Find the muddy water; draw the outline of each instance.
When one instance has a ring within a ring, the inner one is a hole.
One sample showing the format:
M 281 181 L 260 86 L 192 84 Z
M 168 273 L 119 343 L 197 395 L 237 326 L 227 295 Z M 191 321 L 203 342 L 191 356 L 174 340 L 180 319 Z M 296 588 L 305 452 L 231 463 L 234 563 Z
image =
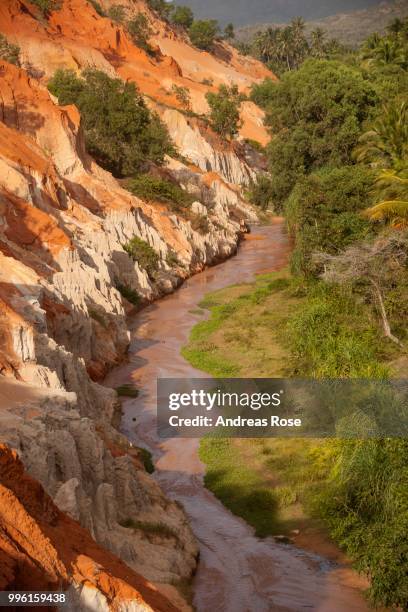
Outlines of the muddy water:
M 293 547 L 277 543 L 271 538 L 261 540 L 254 537 L 252 528 L 229 512 L 203 485 L 204 467 L 198 459 L 198 440 L 180 440 L 158 441 L 155 430 L 156 382 L 157 377 L 204 377 L 205 374 L 194 369 L 180 356 L 180 349 L 186 344 L 191 328 L 203 317 L 191 312 L 206 293 L 238 282 L 251 281 L 256 273 L 280 269 L 287 262 L 288 246 L 281 222 L 266 228 L 255 228 L 252 235 L 242 245 L 237 256 L 190 279 L 175 293 L 146 308 L 133 321 L 130 363 L 115 371 L 106 382 L 114 386 L 133 379 L 142 391 L 138 398 L 125 400 L 122 430 L 130 440 L 151 450 L 156 460 L 155 477 L 170 498 L 179 500 L 184 506 L 195 534 L 200 544 L 200 561 L 194 584 L 194 603 L 198 612 L 246 612 L 315 610 L 322 612 L 350 612 L 368 610 L 359 591 L 357 578 L 347 569 L 336 565 L 324 558 Z

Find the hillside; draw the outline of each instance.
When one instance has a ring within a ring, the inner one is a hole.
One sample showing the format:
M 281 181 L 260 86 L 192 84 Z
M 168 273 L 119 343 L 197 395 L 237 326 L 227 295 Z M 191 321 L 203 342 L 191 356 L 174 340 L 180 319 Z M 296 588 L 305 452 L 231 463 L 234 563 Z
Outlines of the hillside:
M 59 509 L 73 518 L 71 522 L 57 514 L 55 533 L 67 523 L 77 543 L 82 539 L 82 527 L 112 556 L 106 556 L 106 578 L 91 583 L 101 601 L 107 596 L 108 603 L 98 609 L 117 609 L 108 589 L 118 590 L 110 576 L 125 576 L 125 569 L 115 575 L 116 554 L 130 567 L 129 578 L 140 573 L 147 602 L 120 609 L 149 609 L 150 589 L 164 591 L 179 609 L 189 609 L 173 585 L 189 581 L 196 567 L 198 547 L 181 507 L 167 498 L 145 469 L 144 455 L 116 430 L 122 409 L 116 391 L 101 384 L 107 372 L 124 359 L 130 338 L 127 315 L 178 287 L 185 278 L 234 254 L 248 222 L 257 220 L 256 211 L 244 200 L 242 190 L 256 173 L 242 138 L 267 142 L 262 111 L 251 102 L 242 104 L 241 140 L 232 142 L 221 138 L 201 115 L 208 110 L 205 94 L 223 84 L 236 84 L 242 93 L 271 73 L 263 66 L 220 41 L 211 54 L 192 47 L 184 33 L 174 30 L 141 0 L 122 2 L 128 20 L 143 12 L 150 29 L 149 53 L 135 43 L 125 26 L 106 16 L 113 2 L 92 3 L 85 0 L 63 0 L 44 13 L 37 2 L 6 0 L 0 4 L 0 31 L 10 45 L 17 45 L 18 61 L 0 60 L 0 328 L 0 441 L 16 450 L 30 476 L 37 480 Z M 138 103 L 144 117 L 157 114 L 175 145 L 173 156 L 148 166 L 154 175 L 184 194 L 190 208 L 182 210 L 173 202 L 138 197 L 127 189 L 127 177 L 116 178 L 90 156 L 83 118 L 75 105 L 63 105 L 46 89 L 50 79 L 60 68 L 75 76 L 88 69 L 99 75 L 137 85 L 143 97 Z M 28 553 L 32 559 L 43 559 L 42 540 L 34 540 L 28 552 L 23 552 L 16 533 L 6 533 L 0 543 L 0 550 L 11 569 L 3 579 L 4 588 L 25 588 L 18 569 Z M 77 566 L 62 566 L 72 553 L 67 551 L 51 580 L 48 566 L 42 564 L 31 587 L 54 586 L 62 580 L 77 588 L 81 580 L 89 584 L 89 574 L 79 575 Z M 45 515 L 28 503 L 21 512 L 30 528 L 41 530 L 56 510 L 50 501 L 44 501 Z M 175 92 L 175 86 L 189 90 L 191 107 L 187 113 Z M 128 246 L 136 245 L 152 263 L 151 267 Z M 6 490 L 13 516 L 17 516 L 15 496 Z M 0 472 L 3 487 L 10 489 L 7 469 Z M 6 448 L 3 453 L 8 467 L 14 460 Z M 100 563 L 100 548 L 96 552 L 89 563 Z M 172 609 L 165 597 L 160 605 L 156 609 Z M 89 554 L 75 543 L 77 556 Z M 146 580 L 156 585 L 144 588 Z
M 208 0 L 204 3 L 200 0 L 184 0 L 183 3 L 191 7 L 196 15 L 202 18 L 214 18 L 219 20 L 222 25 L 232 21 L 237 27 L 255 23 L 285 22 L 301 14 L 306 20 L 319 19 L 337 13 L 368 8 L 379 4 L 379 0 L 327 0 L 323 2 L 319 0 L 310 0 L 306 3 L 302 0 L 254 0 L 249 3 L 245 0 L 225 0 L 221 2 L 214 0 Z
M 306 26 L 306 32 L 309 33 L 313 30 L 319 27 L 325 30 L 330 38 L 336 38 L 342 43 L 348 45 L 355 46 L 359 44 L 373 32 L 384 33 L 386 27 L 389 22 L 396 18 L 403 18 L 408 16 L 408 3 L 404 0 L 397 0 L 394 2 L 381 2 L 380 6 L 375 6 L 365 9 L 342 13 L 338 13 L 330 16 L 323 19 L 307 21 Z M 250 40 L 257 31 L 265 29 L 270 26 L 276 26 L 281 24 L 260 22 L 261 23 L 240 28 L 237 32 L 237 39 L 244 41 Z

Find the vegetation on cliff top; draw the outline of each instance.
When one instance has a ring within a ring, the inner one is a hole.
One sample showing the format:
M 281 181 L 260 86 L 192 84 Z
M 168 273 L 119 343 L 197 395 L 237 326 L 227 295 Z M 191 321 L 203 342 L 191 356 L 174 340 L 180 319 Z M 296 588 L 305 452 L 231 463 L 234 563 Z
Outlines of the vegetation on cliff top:
M 139 172 L 147 162 L 161 164 L 166 154 L 174 153 L 174 148 L 166 128 L 157 115 L 149 110 L 135 84 L 112 78 L 100 70 L 86 69 L 79 78 L 73 70 L 58 70 L 48 84 L 49 91 L 58 98 L 60 105 L 75 104 L 81 113 L 87 148 L 99 164 L 117 177 L 125 177 Z

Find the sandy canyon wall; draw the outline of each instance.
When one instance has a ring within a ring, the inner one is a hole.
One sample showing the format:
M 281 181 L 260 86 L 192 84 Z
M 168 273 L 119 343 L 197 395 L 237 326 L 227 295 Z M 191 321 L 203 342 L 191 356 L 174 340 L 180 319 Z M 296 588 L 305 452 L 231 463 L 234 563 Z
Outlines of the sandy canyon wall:
M 123 592 L 114 582 L 131 576 L 125 588 L 140 590 L 140 604 L 125 609 L 172 609 L 172 605 L 151 586 L 141 586 L 135 571 L 162 588 L 180 610 L 184 605 L 172 586 L 190 578 L 195 568 L 198 549 L 182 509 L 165 497 L 145 471 L 139 454 L 116 429 L 121 410 L 116 392 L 99 384 L 106 372 L 123 358 L 129 341 L 127 318 L 133 307 L 117 288 L 124 287 L 137 293 L 146 303 L 174 290 L 186 277 L 233 254 L 246 224 L 256 221 L 256 213 L 243 199 L 242 190 L 257 173 L 247 160 L 243 145 L 224 142 L 195 116 L 187 116 L 172 93 L 174 84 L 189 88 L 194 113 L 206 112 L 205 92 L 223 83 L 237 83 L 242 91 L 268 74 L 264 67 L 220 42 L 212 55 L 193 48 L 184 33 L 174 31 L 138 0 L 121 2 L 131 15 L 141 10 L 148 15 L 157 51 L 154 59 L 133 44 L 124 28 L 99 15 L 87 0 L 64 0 L 46 20 L 28 0 L 4 0 L 0 5 L 0 32 L 20 47 L 20 67 L 0 60 L 0 440 L 9 446 L 0 448 L 0 476 L 2 500 L 0 504 L 0 551 L 9 570 L 0 575 L 4 586 L 23 586 L 24 568 L 45 536 L 56 560 L 51 575 L 45 551 L 40 573 L 53 586 L 57 579 L 96 590 L 100 601 L 113 601 L 105 589 Z M 166 124 L 181 156 L 167 161 L 166 168 L 196 200 L 192 209 L 205 220 L 205 230 L 194 230 L 190 221 L 177 216 L 163 204 L 143 202 L 126 191 L 117 180 L 97 165 L 85 150 L 80 117 L 75 106 L 60 107 L 45 86 L 57 68 L 71 68 L 78 72 L 89 66 L 135 82 Z M 146 241 L 159 255 L 159 270 L 153 279 L 122 248 L 134 235 Z M 242 137 L 267 142 L 260 110 L 248 101 L 243 106 Z M 19 514 L 40 534 L 34 552 L 24 549 L 9 530 L 10 520 L 18 520 Z M 66 563 L 73 551 L 61 552 L 59 540 L 65 526 L 97 554 L 79 548 L 74 572 Z M 34 507 L 20 460 L 38 484 L 33 485 L 42 501 Z M 90 575 L 99 564 L 106 569 L 103 580 Z M 24 484 L 11 483 L 9 473 L 17 474 Z M 14 514 L 5 509 L 5 499 L 17 507 Z M 162 526 L 157 531 L 142 529 L 146 524 Z M 105 9 L 114 3 L 101 2 Z M 16 449 L 19 459 L 8 450 Z M 126 562 L 128 570 L 114 555 Z

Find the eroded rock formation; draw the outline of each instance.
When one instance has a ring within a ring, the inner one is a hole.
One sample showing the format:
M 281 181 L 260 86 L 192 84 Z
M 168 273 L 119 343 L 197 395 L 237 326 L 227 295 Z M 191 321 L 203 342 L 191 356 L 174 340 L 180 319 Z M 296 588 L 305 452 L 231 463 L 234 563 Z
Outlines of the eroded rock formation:
M 257 173 L 244 156 L 242 145 L 223 142 L 200 118 L 184 112 L 173 92 L 173 84 L 189 88 L 193 113 L 207 112 L 205 93 L 223 83 L 237 83 L 242 91 L 268 74 L 264 67 L 220 42 L 212 55 L 192 48 L 185 34 L 173 30 L 141 1 L 122 0 L 129 17 L 141 9 L 148 16 L 157 50 L 154 59 L 133 44 L 125 28 L 98 14 L 87 0 L 63 0 L 46 20 L 28 0 L 4 0 L 0 5 L 0 31 L 20 47 L 20 68 L 0 60 L 0 439 L 16 451 L 28 471 L 67 516 L 58 511 L 38 484 L 33 485 L 41 500 L 33 507 L 26 495 L 28 481 L 16 456 L 2 448 L 0 466 L 3 524 L 20 516 L 43 538 L 50 538 L 44 552 L 25 549 L 15 533 L 6 532 L 0 545 L 4 561 L 3 584 L 24 588 L 24 569 L 28 556 L 39 560 L 41 579 L 51 586 L 61 581 L 88 589 L 85 597 L 97 597 L 100 610 L 116 602 L 111 592 L 134 592 L 135 606 L 119 609 L 173 609 L 133 571 L 138 572 L 168 592 L 179 610 L 184 606 L 171 585 L 190 578 L 195 568 L 197 547 L 181 507 L 167 499 L 145 471 L 139 454 L 115 428 L 120 408 L 116 392 L 99 384 L 108 370 L 123 358 L 129 341 L 127 318 L 133 307 L 123 296 L 123 286 L 146 303 L 174 290 L 186 277 L 234 253 L 246 223 L 256 221 L 256 212 L 243 200 L 242 189 Z M 164 170 L 194 196 L 192 211 L 206 223 L 196 230 L 188 219 L 177 216 L 163 204 L 143 202 L 125 190 L 115 178 L 98 166 L 86 152 L 79 113 L 74 106 L 61 107 L 45 87 L 56 68 L 71 68 L 78 72 L 92 66 L 114 76 L 134 81 L 166 124 L 181 155 L 179 159 L 167 159 Z M 147 242 L 159 256 L 158 270 L 154 278 L 126 254 L 123 245 L 136 236 Z M 249 102 L 244 103 L 242 137 L 267 142 L 261 111 Z M 72 552 L 60 550 L 63 529 L 68 529 L 78 555 L 72 570 L 66 565 Z M 107 552 L 105 557 L 92 538 L 105 549 L 119 556 L 131 570 Z M 3 513 L 6 498 L 12 506 L 8 519 Z M 81 537 L 95 553 L 80 548 Z M 130 577 L 125 588 L 114 581 L 126 581 L 126 570 Z M 20 481 L 11 486 L 10 473 Z M 100 3 L 106 10 L 113 3 L 106 1 Z

